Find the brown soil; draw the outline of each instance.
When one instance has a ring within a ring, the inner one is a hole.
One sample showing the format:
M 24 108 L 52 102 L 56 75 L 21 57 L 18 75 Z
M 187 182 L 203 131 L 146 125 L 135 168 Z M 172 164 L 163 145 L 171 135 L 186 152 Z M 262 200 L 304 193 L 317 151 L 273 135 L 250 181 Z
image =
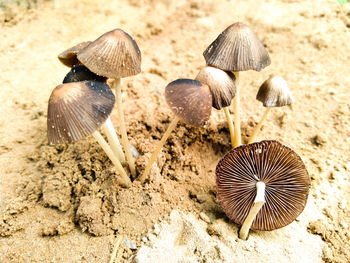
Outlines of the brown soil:
M 154 223 L 167 219 L 172 210 L 208 216 L 210 224 L 227 218 L 215 200 L 215 165 L 230 148 L 228 128 L 223 113 L 213 109 L 211 119 L 205 127 L 199 129 L 180 123 L 170 137 L 158 158 L 157 164 L 148 183 L 142 186 L 136 179 L 128 190 L 119 186 L 115 170 L 103 151 L 91 136 L 71 145 L 47 146 L 46 121 L 47 102 L 53 88 L 61 82 L 68 69 L 59 62 L 56 56 L 65 49 L 82 41 L 93 40 L 104 32 L 120 27 L 134 37 L 142 52 L 142 74 L 122 80 L 124 107 L 130 141 L 140 155 L 137 159 L 137 171 L 141 173 L 151 153 L 173 117 L 164 100 L 164 88 L 168 82 L 180 77 L 193 78 L 205 63 L 202 53 L 221 31 L 235 21 L 244 21 L 251 26 L 267 47 L 273 63 L 261 72 L 246 71 L 241 74 L 242 115 L 243 139 L 247 138 L 261 115 L 263 106 L 254 99 L 258 86 L 271 74 L 279 74 L 286 79 L 295 98 L 293 109 L 274 109 L 258 139 L 276 139 L 288 145 L 301 155 L 309 171 L 312 182 L 308 204 L 297 227 L 302 235 L 318 235 L 322 240 L 323 262 L 350 262 L 349 244 L 350 202 L 349 180 L 350 176 L 350 104 L 348 100 L 350 80 L 349 56 L 350 52 L 350 15 L 346 13 L 346 8 L 335 1 L 242 1 L 238 2 L 201 0 L 181 1 L 112 1 L 76 0 L 66 1 L 24 1 L 21 7 L 0 3 L 2 42 L 0 49 L 1 72 L 0 119 L 0 262 L 108 262 L 115 235 L 122 234 L 135 241 L 138 249 L 141 245 L 141 239 L 154 227 Z M 123 259 L 131 259 L 137 250 L 124 247 Z M 261 238 L 262 250 L 273 249 Z M 113 111 L 112 120 L 118 130 L 117 114 Z M 249 255 L 263 261 L 258 250 Z M 281 236 L 289 231 L 287 227 L 279 232 Z M 308 242 L 300 240 L 304 247 L 308 247 Z M 278 238 L 272 234 L 266 238 Z M 273 261 L 283 261 L 283 257 Z

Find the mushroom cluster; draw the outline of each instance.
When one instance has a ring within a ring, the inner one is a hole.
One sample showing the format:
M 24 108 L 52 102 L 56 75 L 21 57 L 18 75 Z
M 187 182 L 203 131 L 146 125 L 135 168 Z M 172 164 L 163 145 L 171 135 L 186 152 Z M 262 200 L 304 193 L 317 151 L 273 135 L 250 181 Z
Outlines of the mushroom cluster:
M 295 101 L 286 82 L 282 77 L 272 75 L 261 85 L 256 97 L 266 109 L 260 121 L 256 126 L 246 145 L 242 145 L 240 122 L 240 103 L 239 72 L 250 70 L 260 71 L 271 63 L 267 50 L 254 32 L 245 23 L 237 22 L 225 29 L 208 47 L 203 53 L 206 63 L 194 79 L 181 78 L 171 82 L 165 88 L 165 99 L 174 116 L 166 131 L 157 145 L 139 179 L 142 184 L 146 181 L 161 149 L 172 132 L 180 121 L 195 127 L 200 127 L 206 124 L 210 117 L 212 108 L 223 111 L 227 120 L 233 149 L 226 154 L 218 164 L 216 169 L 217 199 L 230 219 L 242 226 L 239 233 L 240 238 L 247 239 L 250 228 L 257 230 L 273 230 L 290 224 L 304 209 L 307 199 L 310 183 L 308 173 L 302 160 L 294 151 L 278 142 L 269 140 L 254 143 L 257 135 L 271 108 L 289 105 Z M 62 83 L 53 90 L 49 100 L 47 126 L 49 144 L 71 143 L 92 134 L 99 143 L 116 168 L 122 185 L 128 187 L 132 181 L 123 166 L 127 163 L 132 177 L 136 178 L 135 162 L 132 155 L 124 118 L 121 89 L 121 78 L 135 75 L 141 72 L 141 53 L 139 47 L 130 35 L 118 28 L 102 35 L 94 41 L 83 42 L 61 53 L 58 57 L 63 64 L 71 68 Z M 121 144 L 110 117 L 116 102 L 119 119 L 119 126 L 122 137 Z M 229 109 L 233 100 L 234 122 Z M 107 138 L 108 143 L 97 129 L 101 127 Z
M 88 41 L 77 44 L 58 55 L 58 59 L 65 65 L 71 68 L 62 83 L 53 90 L 49 100 L 47 126 L 48 144 L 71 143 L 92 134 L 101 146 L 116 168 L 121 177 L 121 184 L 126 187 L 130 185 L 131 181 L 122 165 L 127 161 L 132 176 L 136 176 L 135 165 L 127 135 L 122 105 L 120 78 L 135 75 L 141 72 L 141 52 L 133 38 L 121 29 L 116 29 L 102 35 L 94 41 Z M 119 139 L 109 116 L 114 108 L 115 102 L 117 103 L 123 148 L 121 146 Z M 98 130 L 101 127 L 108 138 L 108 144 Z M 115 90 L 117 101 L 111 89 L 107 84 L 107 81 Z M 125 152 L 124 156 L 123 147 Z

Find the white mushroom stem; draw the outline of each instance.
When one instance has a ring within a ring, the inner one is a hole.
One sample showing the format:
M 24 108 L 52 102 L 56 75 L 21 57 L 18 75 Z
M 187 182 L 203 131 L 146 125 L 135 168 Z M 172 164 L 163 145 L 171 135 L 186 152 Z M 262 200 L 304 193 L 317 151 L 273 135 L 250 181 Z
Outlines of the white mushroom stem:
M 104 124 L 103 123 L 102 128 L 108 139 L 108 141 L 112 150 L 117 157 L 121 163 L 125 163 L 125 157 L 121 147 L 119 139 L 117 135 L 110 117 L 108 117 L 108 118 Z
M 248 141 L 248 145 L 249 144 L 255 141 L 257 135 L 261 128 L 263 123 L 266 119 L 269 112 L 271 108 L 270 107 L 266 107 L 265 111 L 261 119 L 254 129 L 253 132 Z
M 231 140 L 232 147 L 234 147 L 233 143 L 234 141 L 234 127 L 231 115 L 229 111 L 229 108 L 227 107 L 223 107 L 223 110 L 225 114 L 229 128 Z
M 120 83 L 120 79 L 115 79 L 112 83 L 112 87 L 115 89 L 116 93 L 116 102 L 118 110 L 119 119 L 120 123 L 121 131 L 122 142 L 124 149 L 126 157 L 126 160 L 129 166 L 130 171 L 133 177 L 136 177 L 135 162 L 131 152 L 129 141 L 127 135 L 126 127 L 125 122 L 123 109 L 122 104 L 122 96 Z
M 246 240 L 248 236 L 249 232 L 249 230 L 256 216 L 264 204 L 265 202 L 265 183 L 264 183 L 260 181 L 256 183 L 257 192 L 256 197 L 254 201 L 254 203 L 245 220 L 239 232 L 239 238 Z
M 127 175 L 125 171 L 117 157 L 114 154 L 111 148 L 100 133 L 97 131 L 91 134 L 93 135 L 105 152 L 114 165 L 116 169 L 120 174 L 122 178 L 121 183 L 122 185 L 126 187 L 130 186 L 131 181 L 129 177 Z
M 240 100 L 239 81 L 239 72 L 233 72 L 233 73 L 235 76 L 236 93 L 234 99 L 233 97 L 234 116 L 234 134 L 233 147 L 237 147 L 241 145 L 241 137 L 240 118 Z
M 168 138 L 173 130 L 174 130 L 179 120 L 178 116 L 177 118 L 176 116 L 169 125 L 166 131 L 160 141 L 159 141 L 155 150 L 151 156 L 149 161 L 144 171 L 144 172 L 140 178 L 141 183 L 143 183 L 148 176 L 154 162 L 155 162 L 158 155 L 158 154 Z

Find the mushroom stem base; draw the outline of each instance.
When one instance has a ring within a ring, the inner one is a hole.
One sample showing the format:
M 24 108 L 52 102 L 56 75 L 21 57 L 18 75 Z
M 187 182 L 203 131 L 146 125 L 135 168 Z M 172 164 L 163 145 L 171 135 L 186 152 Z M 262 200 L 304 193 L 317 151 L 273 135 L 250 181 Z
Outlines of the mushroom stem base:
M 241 136 L 240 117 L 240 99 L 239 80 L 239 72 L 233 72 L 233 75 L 234 73 L 236 79 L 235 81 L 236 89 L 236 93 L 234 98 L 233 98 L 234 118 L 234 137 L 233 144 L 232 142 L 233 147 L 237 147 L 241 145 Z
M 122 186 L 129 187 L 131 183 L 131 181 L 129 177 L 127 175 L 125 171 L 117 157 L 114 154 L 111 148 L 102 136 L 98 131 L 95 131 L 95 132 L 91 134 L 93 135 L 105 152 L 114 165 L 116 169 L 120 174 L 122 178 L 121 183 Z
M 223 110 L 225 114 L 229 128 L 231 140 L 232 147 L 234 147 L 233 143 L 234 141 L 234 127 L 231 115 L 229 111 L 229 108 L 227 107 L 223 107 Z
M 178 116 L 177 118 L 176 116 L 169 125 L 166 131 L 160 141 L 159 141 L 157 146 L 155 150 L 151 156 L 149 161 L 145 169 L 143 174 L 139 178 L 142 184 L 145 180 L 146 180 L 154 162 L 155 162 L 158 155 L 162 147 L 165 143 L 167 139 L 175 128 L 179 120 Z
M 265 111 L 261 119 L 254 129 L 252 134 L 248 141 L 248 145 L 249 144 L 255 141 L 257 135 L 261 128 L 263 123 L 266 119 L 269 112 L 271 108 L 269 107 L 268 106 L 265 110 Z
M 122 95 L 120 83 L 120 79 L 116 79 L 112 82 L 112 86 L 115 90 L 116 94 L 116 102 L 118 110 L 118 114 L 120 123 L 121 131 L 122 143 L 124 148 L 126 159 L 128 163 L 130 171 L 133 177 L 135 178 L 136 174 L 135 166 L 135 162 L 131 152 L 129 141 L 127 135 L 127 134 L 124 115 L 122 104 Z
M 259 181 L 256 185 L 257 189 L 256 199 L 255 197 L 254 203 L 248 214 L 248 215 L 243 223 L 241 228 L 239 232 L 239 238 L 244 239 L 242 240 L 247 240 L 250 228 L 256 216 L 264 204 L 265 202 L 265 183 Z
M 125 163 L 125 157 L 121 147 L 119 139 L 117 135 L 110 117 L 108 117 L 108 118 L 104 124 L 103 123 L 102 128 L 108 139 L 108 141 L 110 144 L 110 146 L 114 153 L 117 157 L 121 163 Z

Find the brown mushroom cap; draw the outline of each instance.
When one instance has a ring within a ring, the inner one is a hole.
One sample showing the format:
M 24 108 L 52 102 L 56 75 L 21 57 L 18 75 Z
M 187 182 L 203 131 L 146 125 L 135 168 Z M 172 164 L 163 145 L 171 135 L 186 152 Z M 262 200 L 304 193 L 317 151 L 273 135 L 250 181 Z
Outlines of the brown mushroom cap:
M 58 58 L 62 64 L 66 65 L 64 66 L 72 67 L 75 65 L 81 64 L 77 58 L 77 53 L 91 43 L 91 41 L 85 41 L 87 42 L 82 42 L 64 51 L 58 55 Z
M 141 53 L 138 46 L 132 37 L 121 29 L 115 29 L 115 30 L 105 33 L 78 53 L 78 58 L 85 66 L 98 75 L 116 79 L 135 75 L 141 72 Z
M 49 99 L 47 123 L 47 133 L 49 144 L 70 143 L 81 139 L 97 130 L 108 118 L 115 104 L 115 98 L 111 90 L 107 84 L 102 82 L 85 81 L 83 82 L 75 82 L 58 85 L 53 91 Z
M 246 25 L 240 22 L 236 22 L 224 30 L 209 46 L 204 52 L 203 55 L 206 61 L 207 65 L 214 66 L 226 71 L 244 71 L 252 69 L 258 71 L 260 71 L 271 63 L 269 55 L 265 47 L 252 30 Z
M 68 72 L 63 81 L 63 83 L 77 82 L 84 81 L 88 81 L 88 80 L 104 82 L 108 79 L 107 78 L 102 76 L 97 75 L 92 72 L 86 67 L 83 65 L 75 65 L 77 66 L 73 66 L 69 72 Z
M 217 68 L 208 66 L 203 68 L 202 68 L 196 77 L 196 79 L 202 83 L 207 85 L 210 89 L 212 95 L 213 101 L 213 107 L 219 110 L 230 105 L 232 100 L 236 93 L 235 78 L 234 74 L 231 72 L 226 72 Z
M 165 97 L 167 102 L 174 114 L 186 123 L 194 126 L 199 127 L 205 124 L 209 119 L 211 111 L 212 105 L 212 96 L 209 87 L 196 80 L 188 79 L 178 79 L 166 85 L 165 92 Z
M 308 173 L 302 160 L 294 151 L 287 147 L 276 141 L 263 141 L 255 143 L 241 146 L 233 149 L 225 155 L 223 159 L 219 162 L 216 168 L 217 198 L 224 210 L 227 216 L 237 224 L 242 225 L 250 210 L 253 205 L 256 194 L 256 183 L 260 181 L 265 183 L 265 203 L 253 221 L 251 229 L 256 230 L 274 230 L 285 226 L 291 223 L 303 210 L 306 204 L 310 185 L 310 181 Z
M 262 102 L 264 107 L 280 107 L 291 104 L 295 101 L 290 90 L 288 87 L 287 83 L 282 77 L 278 76 L 270 76 L 260 87 L 256 97 L 256 99 Z

